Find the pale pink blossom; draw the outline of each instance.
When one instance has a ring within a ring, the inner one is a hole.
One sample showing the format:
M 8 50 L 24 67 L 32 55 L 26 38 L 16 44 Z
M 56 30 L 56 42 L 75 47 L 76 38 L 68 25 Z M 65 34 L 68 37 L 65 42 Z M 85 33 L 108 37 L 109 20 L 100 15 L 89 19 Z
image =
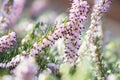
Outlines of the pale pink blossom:
M 9 33 L 9 34 L 4 36 L 0 38 L 0 52 L 2 52 L 11 48 L 12 48 L 16 41 L 16 33 L 14 32 L 13 32 Z

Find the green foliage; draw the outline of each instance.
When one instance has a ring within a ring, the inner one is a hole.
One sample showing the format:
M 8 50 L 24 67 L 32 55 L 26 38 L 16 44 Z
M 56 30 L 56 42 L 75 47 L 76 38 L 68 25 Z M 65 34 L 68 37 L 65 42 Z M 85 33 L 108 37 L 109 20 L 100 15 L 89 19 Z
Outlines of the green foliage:
M 105 48 L 106 48 L 104 52 L 103 53 L 104 66 L 105 66 L 107 74 L 109 75 L 110 74 L 114 74 L 117 78 L 117 80 L 119 80 L 120 78 L 120 57 L 119 59 L 120 55 L 119 56 L 120 52 L 120 44 L 119 40 L 113 40 L 111 41 L 107 44 Z
M 46 69 L 47 64 L 50 63 L 58 63 L 58 60 L 55 59 L 56 54 L 56 50 L 51 50 L 51 47 L 46 47 L 44 50 L 44 52 L 40 52 L 37 57 L 36 60 L 36 61 L 40 67 L 41 71 L 42 70 Z M 52 48 L 53 48 L 53 47 L 52 46 Z
M 68 64 L 62 64 L 60 68 L 61 76 L 62 74 L 62 79 L 60 80 L 93 80 L 93 76 L 92 71 L 91 61 L 86 57 L 82 59 L 81 62 L 80 62 L 75 66 L 70 67 L 72 66 Z
M 9 72 L 9 70 L 5 69 L 0 69 L 0 76 L 3 76 L 8 74 Z

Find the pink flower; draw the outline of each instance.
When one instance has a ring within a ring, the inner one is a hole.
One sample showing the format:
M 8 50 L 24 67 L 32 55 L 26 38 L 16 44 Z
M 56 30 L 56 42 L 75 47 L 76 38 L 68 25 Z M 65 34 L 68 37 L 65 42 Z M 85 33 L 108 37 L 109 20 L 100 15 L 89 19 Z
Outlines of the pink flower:
M 64 60 L 65 62 L 69 62 L 75 64 L 77 59 L 78 59 L 78 50 L 80 46 L 81 42 L 80 44 L 80 37 L 83 27 L 82 23 L 80 23 L 86 21 L 88 12 L 89 6 L 87 2 L 88 1 L 74 0 L 73 1 L 72 6 L 69 12 L 70 12 L 69 16 L 69 20 L 70 20 L 67 24 L 67 28 L 65 36 L 65 48 L 66 46 L 65 51 L 65 55 Z
M 16 41 L 16 33 L 15 32 L 11 32 L 11 33 L 7 35 L 0 38 L 0 52 L 2 52 L 6 50 L 11 48 L 14 44 Z

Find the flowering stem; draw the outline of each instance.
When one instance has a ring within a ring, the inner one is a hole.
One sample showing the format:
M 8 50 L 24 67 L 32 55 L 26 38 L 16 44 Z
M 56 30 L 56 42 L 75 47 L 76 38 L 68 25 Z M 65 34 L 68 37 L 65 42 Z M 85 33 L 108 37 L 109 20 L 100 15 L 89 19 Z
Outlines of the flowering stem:
M 96 76 L 98 80 L 101 80 L 105 78 L 104 71 L 104 69 L 102 65 L 101 54 L 100 52 L 102 44 L 101 46 L 101 44 L 103 36 L 102 31 L 102 27 L 101 20 L 103 16 L 104 13 L 107 12 L 111 3 L 111 0 L 102 0 L 98 1 L 96 0 L 96 3 L 93 8 L 93 13 L 91 15 L 91 21 L 90 32 L 91 30 L 89 37 L 88 36 L 89 43 L 93 43 L 93 46 L 96 47 L 96 48 L 93 53 L 93 57 L 94 65 L 96 69 Z
M 104 73 L 104 69 L 102 65 L 101 56 L 101 51 L 100 53 L 101 49 L 101 45 L 102 47 L 101 43 L 103 38 L 102 28 L 102 24 L 101 21 L 104 13 L 107 12 L 110 6 L 111 2 L 111 0 L 96 0 L 95 3 L 95 4 L 93 8 L 93 12 L 91 14 L 91 24 L 88 31 L 86 33 L 85 38 L 84 36 L 85 40 L 84 39 L 83 43 L 80 49 L 80 53 L 86 54 L 88 55 L 92 55 L 92 57 L 94 64 L 93 62 L 96 72 L 96 78 L 99 80 L 100 80 L 105 77 Z
M 96 47 L 95 53 L 94 54 L 94 58 L 93 56 L 94 60 L 94 64 L 96 69 L 96 76 L 98 80 L 105 79 L 104 68 L 102 64 L 101 53 L 100 54 L 101 47 L 100 43 L 99 45 L 100 38 L 97 37 L 95 40 L 94 44 Z

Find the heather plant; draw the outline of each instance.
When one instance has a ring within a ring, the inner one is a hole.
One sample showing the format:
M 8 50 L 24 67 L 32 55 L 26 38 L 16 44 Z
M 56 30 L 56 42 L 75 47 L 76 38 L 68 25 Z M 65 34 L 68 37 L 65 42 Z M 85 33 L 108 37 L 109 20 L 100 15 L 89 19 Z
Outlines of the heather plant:
M 0 17 L 0 26 L 3 30 L 1 32 L 3 36 L 1 36 L 0 41 L 0 74 L 3 80 L 7 80 L 6 75 L 8 75 L 10 80 L 115 80 L 120 78 L 119 72 L 120 68 L 119 57 L 117 59 L 117 55 L 112 56 L 115 51 L 120 47 L 118 43 L 116 50 L 112 49 L 115 47 L 116 43 L 108 43 L 108 45 L 104 46 L 103 45 L 103 38 L 102 19 L 105 13 L 109 11 L 110 6 L 112 2 L 111 0 L 95 0 L 94 2 L 94 6 L 92 7 L 91 8 L 87 1 L 81 0 L 71 0 L 71 7 L 69 10 L 69 15 L 59 23 L 52 24 L 36 21 L 34 20 L 33 22 L 29 23 L 31 25 L 31 29 L 25 32 L 23 37 L 16 36 L 17 34 L 11 27 L 13 26 L 20 16 L 24 7 L 25 2 L 27 2 L 27 0 L 6 0 L 3 5 L 2 8 Z M 91 18 L 90 24 L 85 25 L 88 19 L 89 13 Z M 5 35 L 6 31 L 9 31 L 8 35 Z M 5 27 L 8 27 L 12 29 L 10 30 L 7 28 Z M 85 27 L 89 26 L 89 28 L 88 29 Z M 92 10 L 92 13 L 90 13 L 90 10 Z M 110 78 L 112 77 L 113 79 Z

